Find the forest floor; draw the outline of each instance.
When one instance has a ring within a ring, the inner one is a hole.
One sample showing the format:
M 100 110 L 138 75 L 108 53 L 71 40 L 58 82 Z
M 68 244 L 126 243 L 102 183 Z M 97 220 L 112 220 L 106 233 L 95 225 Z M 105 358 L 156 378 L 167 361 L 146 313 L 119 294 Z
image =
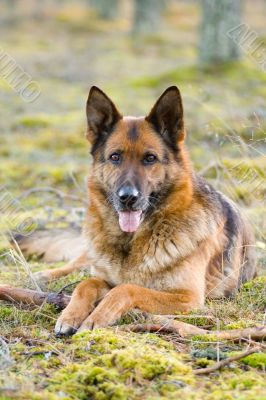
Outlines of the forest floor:
M 13 91 L 5 80 L 0 80 L 0 198 L 2 203 L 7 197 L 16 201 L 12 214 L 2 216 L 0 223 L 0 282 L 28 288 L 37 288 L 31 273 L 48 267 L 38 259 L 25 260 L 21 253 L 10 249 L 6 232 L 23 228 L 23 223 L 27 217 L 32 218 L 40 228 L 81 226 L 84 211 L 85 181 L 91 162 L 88 145 L 84 138 L 85 117 L 84 110 L 89 87 L 94 84 L 104 89 L 112 98 L 124 114 L 141 115 L 148 112 L 156 98 L 168 85 L 177 84 L 183 94 L 188 136 L 187 144 L 195 169 L 218 189 L 226 193 L 238 203 L 254 227 L 259 264 L 258 277 L 251 282 L 246 283 L 234 299 L 207 302 L 205 309 L 186 315 L 177 315 L 177 319 L 214 330 L 241 328 L 265 324 L 266 274 L 266 201 L 266 134 L 266 74 L 251 56 L 244 55 L 243 61 L 213 68 L 200 68 L 197 63 L 197 29 L 200 13 L 194 2 L 179 1 L 166 16 L 165 25 L 159 33 L 146 36 L 133 37 L 128 34 L 129 24 L 124 17 L 112 22 L 100 21 L 76 2 L 60 8 L 51 8 L 42 19 L 25 16 L 0 23 L 1 49 L 13 57 L 40 86 L 42 94 L 32 103 L 26 103 Z M 196 376 L 193 371 L 248 348 L 247 342 L 218 341 L 213 337 L 206 341 L 199 337 L 182 340 L 175 334 L 127 333 L 119 330 L 119 326 L 142 317 L 132 313 L 113 327 L 59 339 L 54 336 L 53 329 L 58 313 L 52 306 L 45 305 L 31 310 L 1 302 L 0 307 L 0 399 L 45 399 L 49 400 L 70 399 L 174 399 L 178 396 L 183 399 L 230 400 L 237 399 L 266 400 L 266 355 L 262 350 L 211 374 Z M 250 26 L 258 32 L 258 40 L 266 39 L 263 2 L 247 2 L 245 16 Z M 82 272 L 50 284 L 47 290 L 56 291 L 68 284 L 86 278 Z M 65 290 L 70 294 L 72 287 Z

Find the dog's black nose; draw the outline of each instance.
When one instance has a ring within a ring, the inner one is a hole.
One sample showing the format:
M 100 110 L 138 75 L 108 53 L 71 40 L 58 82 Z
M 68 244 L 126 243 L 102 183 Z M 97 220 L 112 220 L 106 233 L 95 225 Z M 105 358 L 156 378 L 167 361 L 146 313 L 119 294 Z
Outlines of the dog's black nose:
M 139 192 L 136 187 L 135 187 L 131 185 L 123 185 L 118 191 L 118 196 L 121 202 L 125 205 L 129 206 L 129 207 L 134 205 L 136 203 L 139 198 L 140 193 Z

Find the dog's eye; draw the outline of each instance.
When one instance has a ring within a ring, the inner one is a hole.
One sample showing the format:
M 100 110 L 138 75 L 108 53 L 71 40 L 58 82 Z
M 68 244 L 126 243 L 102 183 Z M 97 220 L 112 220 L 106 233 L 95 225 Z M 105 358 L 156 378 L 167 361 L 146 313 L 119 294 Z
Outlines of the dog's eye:
M 110 155 L 109 159 L 114 163 L 119 163 L 121 159 L 121 155 L 117 153 L 114 153 Z
M 146 156 L 145 154 L 144 160 L 144 164 L 154 164 L 152 163 L 156 162 L 157 158 L 155 155 L 151 154 L 147 154 Z

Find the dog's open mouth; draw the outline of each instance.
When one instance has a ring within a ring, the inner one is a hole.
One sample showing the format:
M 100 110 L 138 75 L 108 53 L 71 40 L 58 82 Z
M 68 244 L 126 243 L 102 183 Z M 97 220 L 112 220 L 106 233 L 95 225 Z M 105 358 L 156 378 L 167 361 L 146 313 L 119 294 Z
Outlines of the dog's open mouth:
M 136 211 L 120 211 L 118 212 L 119 216 L 119 224 L 122 231 L 130 233 L 135 232 L 138 228 L 141 222 L 141 219 L 142 211 L 140 210 Z

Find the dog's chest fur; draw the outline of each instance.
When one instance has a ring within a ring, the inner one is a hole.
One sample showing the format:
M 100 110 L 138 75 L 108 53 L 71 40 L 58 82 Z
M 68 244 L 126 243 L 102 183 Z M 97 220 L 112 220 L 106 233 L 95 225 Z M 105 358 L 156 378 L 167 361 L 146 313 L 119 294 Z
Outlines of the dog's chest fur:
M 143 223 L 142 230 L 133 236 L 122 234 L 117 226 L 113 224 L 112 229 L 107 226 L 108 232 L 106 229 L 95 229 L 95 223 L 87 232 L 89 257 L 91 261 L 90 270 L 91 274 L 106 281 L 113 286 L 124 283 L 131 283 L 159 290 L 168 290 L 175 289 L 180 283 L 181 275 L 182 261 L 193 254 L 198 247 L 200 243 L 216 233 L 218 225 L 207 220 L 203 210 L 197 209 L 192 211 L 184 220 L 174 217 L 164 218 L 166 217 L 157 218 L 156 222 Z M 197 212 L 198 220 L 197 232 L 194 231 L 195 223 L 190 223 L 191 218 L 195 218 Z

